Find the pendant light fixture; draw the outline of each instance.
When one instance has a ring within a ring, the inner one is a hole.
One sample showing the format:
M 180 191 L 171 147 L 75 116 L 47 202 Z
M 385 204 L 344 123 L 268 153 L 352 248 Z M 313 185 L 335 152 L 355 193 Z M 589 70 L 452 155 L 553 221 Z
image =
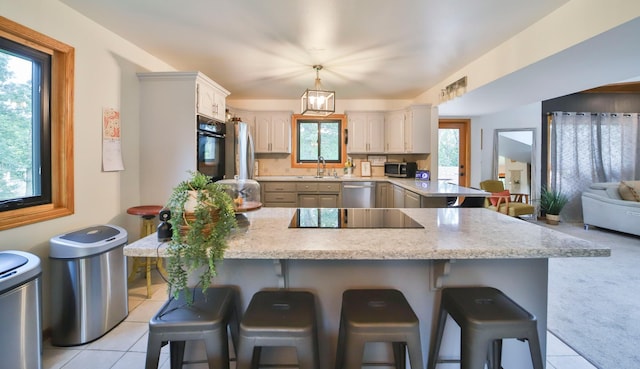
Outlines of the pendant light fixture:
M 314 65 L 313 67 L 316 71 L 316 76 L 314 89 L 307 89 L 303 94 L 301 98 L 301 110 L 303 115 L 327 116 L 333 114 L 335 111 L 335 91 L 331 91 L 323 90 L 319 76 L 319 71 L 323 68 L 322 65 Z

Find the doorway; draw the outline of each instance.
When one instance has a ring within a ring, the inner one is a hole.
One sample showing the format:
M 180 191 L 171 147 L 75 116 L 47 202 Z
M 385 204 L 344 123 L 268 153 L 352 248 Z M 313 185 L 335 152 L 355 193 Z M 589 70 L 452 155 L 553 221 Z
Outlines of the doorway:
M 470 119 L 440 119 L 438 133 L 438 175 L 439 179 L 445 179 L 452 183 L 462 186 L 468 187 L 470 183 L 470 159 L 469 155 L 470 151 L 470 140 L 469 133 Z

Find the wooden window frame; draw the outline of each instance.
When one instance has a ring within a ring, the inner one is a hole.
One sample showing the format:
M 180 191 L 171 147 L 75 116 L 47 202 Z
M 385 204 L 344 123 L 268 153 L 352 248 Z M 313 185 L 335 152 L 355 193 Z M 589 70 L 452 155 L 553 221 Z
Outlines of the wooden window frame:
M 74 213 L 74 161 L 73 128 L 74 67 L 75 49 L 72 47 L 12 21 L 0 15 L 0 37 L 5 38 L 51 55 L 50 127 L 51 131 L 51 203 L 13 210 L 0 212 L 0 230 L 4 230 L 70 215 Z
M 347 127 L 347 119 L 345 114 L 335 114 L 328 116 L 310 116 L 298 114 L 293 114 L 291 122 L 291 139 L 292 143 L 291 164 L 291 168 L 316 168 L 318 163 L 298 163 L 297 152 L 298 152 L 297 148 L 298 144 L 297 140 L 298 134 L 297 130 L 298 124 L 298 120 L 304 120 L 329 121 L 333 122 L 339 120 L 341 121 L 341 130 L 340 135 L 341 149 L 340 147 L 342 162 L 340 163 L 326 163 L 326 168 L 343 168 L 346 160 L 346 144 L 345 139 Z

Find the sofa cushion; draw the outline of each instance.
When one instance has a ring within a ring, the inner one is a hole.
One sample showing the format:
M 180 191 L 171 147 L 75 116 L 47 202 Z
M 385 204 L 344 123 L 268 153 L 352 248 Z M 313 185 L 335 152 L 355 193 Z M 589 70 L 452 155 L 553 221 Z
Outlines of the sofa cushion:
M 496 206 L 500 197 L 510 197 L 510 191 L 508 190 L 504 190 L 504 191 L 493 193 L 494 197 L 490 197 L 489 199 L 492 205 L 492 206 Z
M 623 200 L 640 202 L 640 181 L 621 181 L 618 189 L 620 196 Z

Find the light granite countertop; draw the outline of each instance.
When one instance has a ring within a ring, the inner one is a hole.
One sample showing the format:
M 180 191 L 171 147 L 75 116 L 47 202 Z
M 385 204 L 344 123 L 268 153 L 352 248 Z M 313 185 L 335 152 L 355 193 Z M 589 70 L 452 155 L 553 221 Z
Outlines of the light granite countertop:
M 382 260 L 386 259 L 405 260 L 488 259 L 576 257 L 598 257 L 611 255 L 608 247 L 584 240 L 482 208 L 441 208 L 399 209 L 422 225 L 424 229 L 295 229 L 287 228 L 296 208 L 263 208 L 246 214 L 246 221 L 229 237 L 229 246 L 225 253 L 225 259 L 296 259 L 319 260 Z M 159 257 L 166 256 L 166 243 L 159 243 L 155 233 L 124 247 L 124 252 L 126 256 Z
M 456 185 L 444 180 L 424 181 L 411 178 L 377 177 L 348 177 L 344 176 L 340 177 L 328 177 L 316 178 L 313 176 L 263 176 L 255 178 L 257 181 L 262 182 L 274 181 L 279 182 L 296 182 L 300 181 L 305 182 L 311 181 L 334 182 L 350 182 L 354 181 L 359 182 L 366 181 L 383 182 L 387 182 L 404 188 L 426 197 L 452 197 L 463 196 L 484 197 L 490 194 L 484 191 Z

